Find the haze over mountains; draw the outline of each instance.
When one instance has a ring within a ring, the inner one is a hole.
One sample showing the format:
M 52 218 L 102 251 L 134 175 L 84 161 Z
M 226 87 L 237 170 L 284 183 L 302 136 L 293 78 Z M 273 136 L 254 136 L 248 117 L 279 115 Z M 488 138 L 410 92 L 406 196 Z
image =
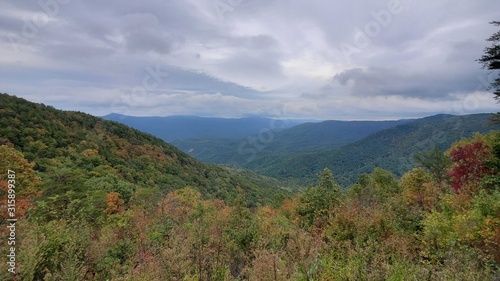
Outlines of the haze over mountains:
M 257 117 L 236 119 L 206 118 L 193 116 L 137 117 L 109 114 L 106 118 L 124 123 L 144 132 L 148 132 L 167 141 L 186 153 L 205 163 L 226 165 L 248 169 L 258 173 L 253 175 L 243 170 L 234 170 L 248 174 L 238 179 L 258 197 L 267 192 L 246 180 L 250 178 L 274 189 L 281 185 L 261 178 L 256 174 L 272 177 L 285 182 L 292 188 L 312 184 L 320 171 L 326 167 L 332 170 L 337 181 L 344 187 L 354 184 L 361 174 L 370 172 L 376 167 L 381 167 L 399 176 L 414 167 L 413 153 L 436 147 L 444 151 L 454 142 L 464 137 L 470 137 L 475 132 L 485 133 L 500 128 L 489 121 L 490 114 L 479 114 L 459 116 L 447 115 L 437 115 L 424 118 L 392 121 L 338 121 L 308 122 L 304 120 L 277 120 Z M 115 161 L 114 150 L 122 151 L 107 144 L 98 144 L 97 135 L 88 140 L 81 133 L 91 130 L 103 131 L 113 138 L 140 138 L 142 142 L 165 147 L 182 164 L 174 169 L 182 179 L 181 186 L 185 183 L 208 186 L 224 172 L 218 171 L 219 176 L 208 175 L 204 170 L 214 169 L 193 160 L 169 145 L 142 135 L 123 126 L 116 126 L 93 117 L 70 112 L 63 112 L 3 94 L 5 118 L 25 118 L 26 129 L 18 131 L 5 125 L 1 131 L 13 143 L 23 149 L 28 159 L 52 157 L 58 153 L 57 148 L 62 140 L 89 149 L 95 149 L 81 143 L 92 141 L 102 150 L 109 154 L 105 161 Z M 46 127 L 54 140 L 42 151 L 39 143 L 29 141 L 32 134 L 34 139 L 45 139 L 47 133 L 32 132 L 30 128 Z M 196 179 L 183 172 L 189 165 L 196 166 L 194 175 L 207 174 L 203 179 Z M 50 126 L 40 119 L 51 120 L 64 120 Z M 167 170 L 165 182 L 170 181 L 169 175 L 172 171 L 170 166 Z M 44 166 L 44 160 L 38 163 L 41 170 Z M 14 117 L 12 108 L 21 115 Z M 135 173 L 143 168 L 133 167 Z M 94 166 L 102 162 L 95 159 Z M 133 149 L 135 140 L 130 140 Z M 227 178 L 234 176 L 228 172 Z M 118 162 L 125 163 L 122 158 Z
M 125 125 L 79 112 L 63 111 L 0 93 L 0 168 L 10 175 L 0 180 L 2 202 L 5 207 L 15 188 L 15 199 L 20 228 L 18 256 L 22 270 L 20 280 L 47 280 L 47 276 L 61 276 L 56 280 L 75 280 L 75 271 L 84 280 L 180 280 L 187 276 L 207 276 L 206 280 L 276 280 L 276 275 L 262 277 L 261 273 L 284 272 L 278 280 L 307 280 L 305 273 L 320 269 L 317 280 L 336 280 L 340 268 L 362 273 L 352 276 L 356 280 L 401 280 L 410 275 L 415 280 L 424 273 L 432 280 L 469 280 L 478 275 L 480 280 L 496 280 L 500 254 L 498 247 L 499 206 L 500 136 L 498 131 L 450 144 L 453 140 L 498 128 L 489 124 L 489 114 L 461 116 L 439 115 L 413 120 L 370 122 L 331 121 L 302 124 L 288 128 L 280 127 L 273 120 L 249 136 L 237 138 L 204 139 L 177 141 L 189 145 L 189 155 L 205 149 L 202 156 L 237 167 L 203 163 L 158 138 Z M 450 151 L 451 165 L 446 173 L 451 184 L 439 181 L 423 168 L 414 169 L 412 154 L 434 147 Z M 445 237 L 444 243 L 453 246 L 457 239 L 466 242 L 455 246 L 464 253 L 434 245 L 437 237 Z M 216 128 L 197 126 L 205 133 L 237 128 L 238 122 L 231 120 L 231 126 Z M 465 255 L 472 249 L 484 256 L 479 268 L 475 263 L 478 255 Z M 465 174 L 471 181 L 456 185 L 462 179 L 464 166 L 473 168 Z M 0 280 L 12 280 L 6 275 L 5 262 L 0 274 Z M 9 214 L 5 212 L 0 218 L 5 225 Z M 190 129 L 186 123 L 178 122 L 177 126 Z M 333 261 L 340 265 L 328 272 Z M 375 272 L 373 268 L 385 268 L 386 272 Z M 435 256 L 427 254 L 429 249 L 434 253 L 446 253 Z M 458 259 L 447 261 L 448 254 Z M 469 184 L 481 190 L 467 189 Z M 450 272 L 442 279 L 444 269 Z M 336 253 L 349 253 L 345 258 Z M 400 261 L 408 263 L 401 268 Z M 228 124 L 224 119 L 218 124 Z
M 272 123 L 277 127 L 284 128 L 289 128 L 293 126 L 307 122 L 306 120 L 276 120 L 268 118 L 255 117 L 239 118 L 229 119 L 231 118 L 207 118 L 203 117 L 182 115 L 162 117 L 140 117 L 130 116 L 113 113 L 102 117 L 105 119 L 119 122 L 140 130 L 154 135 L 168 142 L 175 140 L 180 140 L 196 138 L 222 138 L 233 139 L 242 138 L 252 134 L 268 126 Z
M 444 152 L 452 143 L 465 137 L 470 137 L 476 132 L 485 133 L 499 128 L 499 125 L 493 125 L 489 122 L 490 114 L 476 114 L 463 116 L 438 115 L 420 119 L 404 124 L 381 130 L 366 137 L 341 147 L 321 148 L 293 153 L 282 153 L 277 155 L 270 152 L 264 153 L 255 160 L 242 165 L 245 167 L 250 168 L 263 174 L 270 175 L 282 179 L 294 179 L 304 183 L 311 183 L 307 178 L 317 174 L 325 167 L 331 169 L 339 183 L 346 187 L 356 182 L 361 174 L 371 172 L 376 166 L 390 171 L 398 177 L 415 166 L 413 154 L 420 151 L 425 151 L 436 147 Z
M 414 167 L 413 152 L 430 149 L 436 147 L 444 150 L 455 141 L 465 137 L 469 137 L 475 132 L 483 133 L 500 127 L 491 124 L 489 114 L 480 114 L 457 116 L 443 114 L 417 119 L 406 119 L 394 121 L 342 121 L 332 120 L 317 122 L 278 120 L 263 118 L 224 119 L 220 118 L 206 118 L 191 116 L 149 117 L 133 117 L 113 114 L 104 117 L 132 126 L 137 129 L 151 133 L 171 143 L 190 155 L 204 162 L 218 164 L 226 164 L 250 169 L 265 175 L 302 184 L 311 184 L 316 174 L 326 167 L 332 170 L 338 182 L 345 186 L 352 184 L 363 173 L 368 173 L 376 167 L 381 167 L 392 172 L 397 176 Z
M 146 117 L 135 117 L 111 114 L 104 118 L 120 122 L 156 136 L 172 144 L 187 154 L 205 163 L 226 165 L 248 169 L 262 175 L 286 181 L 293 188 L 312 184 L 321 170 L 326 167 L 332 170 L 337 181 L 344 187 L 354 184 L 361 174 L 371 172 L 376 166 L 386 169 L 398 176 L 414 167 L 413 153 L 430 149 L 436 147 L 445 151 L 453 142 L 465 137 L 469 137 L 475 132 L 485 133 L 500 127 L 489 122 L 490 114 L 479 114 L 459 116 L 447 115 L 438 115 L 417 119 L 408 119 L 393 121 L 337 121 L 307 122 L 307 120 L 279 120 L 255 117 L 238 119 L 208 118 L 192 116 Z M 27 102 L 4 95 L 5 101 L 22 104 Z M 28 149 L 26 152 L 29 159 L 32 152 Z M 5 134 L 10 135 L 10 131 L 4 128 Z M 266 186 L 279 184 L 266 182 Z M 66 118 L 59 112 L 60 118 Z M 258 175 L 249 175 L 257 179 Z M 51 115 L 48 119 L 56 118 Z

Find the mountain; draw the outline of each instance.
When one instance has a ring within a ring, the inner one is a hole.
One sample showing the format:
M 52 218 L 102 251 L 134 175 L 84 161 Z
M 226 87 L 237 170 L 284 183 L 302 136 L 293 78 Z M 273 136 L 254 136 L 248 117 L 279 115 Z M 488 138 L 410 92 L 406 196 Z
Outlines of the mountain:
M 224 163 L 251 169 L 259 173 L 285 180 L 297 181 L 302 184 L 310 184 L 315 175 L 325 167 L 330 168 L 334 173 L 338 182 L 347 187 L 356 181 L 362 173 L 367 173 L 379 166 L 392 172 L 397 176 L 414 167 L 412 153 L 437 147 L 445 151 L 455 141 L 465 137 L 469 137 L 475 132 L 483 133 L 500 127 L 489 124 L 490 114 L 480 114 L 460 116 L 446 115 L 442 114 L 414 120 L 386 121 L 328 121 L 317 123 L 305 123 L 276 133 L 270 137 L 256 135 L 239 140 L 217 139 L 205 139 L 174 141 L 173 144 L 200 160 L 210 163 Z
M 414 167 L 413 153 L 428 150 L 436 147 L 442 150 L 449 148 L 452 143 L 465 137 L 470 137 L 476 132 L 484 133 L 500 129 L 500 125 L 490 124 L 491 114 L 475 114 L 466 116 L 438 115 L 424 118 L 377 132 L 358 141 L 339 148 L 321 149 L 297 153 L 284 153 L 278 154 L 264 153 L 254 161 L 249 161 L 241 166 L 252 169 L 260 173 L 282 179 L 295 179 L 305 183 L 312 177 L 326 167 L 330 168 L 334 174 L 337 181 L 343 185 L 348 186 L 356 181 L 361 174 L 371 172 L 376 166 L 386 169 L 399 176 Z
M 210 198 L 233 199 L 237 197 L 239 187 L 246 191 L 250 202 L 269 202 L 275 195 L 288 193 L 275 180 L 247 173 L 236 174 L 224 168 L 202 163 L 156 137 L 121 124 L 99 118 L 83 113 L 57 110 L 52 107 L 29 102 L 23 99 L 0 93 L 0 145 L 5 144 L 23 153 L 26 159 L 36 164 L 34 168 L 42 180 L 41 188 L 43 196 L 56 198 L 61 209 L 76 198 L 82 199 L 102 190 L 118 192 L 126 201 L 130 199 L 135 190 L 144 189 L 156 190 L 161 193 L 189 186 L 199 190 L 203 196 Z
M 76 112 L 67 112 L 0 93 L 0 203 L 1 236 L 9 238 L 9 247 L 1 247 L 0 254 L 10 259 L 0 265 L 0 280 L 340 280 L 392 280 L 417 279 L 424 275 L 429 280 L 497 280 L 500 275 L 499 225 L 500 193 L 496 185 L 500 180 L 500 137 L 499 132 L 474 140 L 473 147 L 483 147 L 480 160 L 470 155 L 470 145 L 455 144 L 454 168 L 451 178 L 470 179 L 453 187 L 462 192 L 450 192 L 450 185 L 441 185 L 422 169 L 410 170 L 400 182 L 387 170 L 373 169 L 348 190 L 342 190 L 336 183 L 331 171 L 325 168 L 319 175 L 317 184 L 287 200 L 282 200 L 287 192 L 275 185 L 276 181 L 243 169 L 203 164 L 156 137 L 115 122 Z M 439 115 L 381 130 L 358 141 L 336 149 L 326 148 L 267 154 L 246 163 L 286 178 L 304 177 L 326 166 L 333 167 L 337 180 L 352 180 L 353 173 L 341 174 L 346 171 L 362 172 L 377 164 L 398 170 L 410 165 L 411 152 L 436 146 L 445 150 L 450 139 L 497 127 L 487 127 L 488 115 L 455 116 Z M 255 139 L 262 141 L 265 130 Z
M 295 151 L 315 149 L 340 147 L 347 144 L 357 141 L 375 132 L 414 121 L 412 120 L 382 121 L 343 121 L 331 120 L 318 123 L 307 123 L 295 126 L 277 134 L 273 142 L 269 144 L 269 149 L 275 151 Z
M 209 138 L 187 139 L 173 141 L 172 144 L 194 157 L 208 163 L 227 163 L 239 165 L 251 159 L 252 161 L 262 153 L 271 154 L 285 153 L 287 154 L 295 152 L 328 148 L 337 148 L 361 139 L 373 133 L 384 129 L 411 122 L 414 120 L 382 121 L 339 121 L 333 120 L 316 123 L 305 123 L 287 129 L 275 130 L 271 130 L 261 129 L 260 133 L 251 135 L 241 139 Z
M 266 118 L 254 117 L 229 119 L 227 118 L 211 118 L 192 116 L 143 117 L 138 117 L 122 115 L 113 113 L 102 117 L 105 119 L 119 122 L 129 126 L 156 136 L 168 142 L 175 140 L 180 140 L 198 138 L 215 138 L 234 139 L 243 138 L 253 134 L 257 133 L 264 128 L 272 128 L 275 126 L 282 128 L 288 128 L 306 122 L 303 120 L 278 120 Z
M 195 132 L 197 137 L 193 138 L 186 132 L 178 139 L 171 142 L 174 145 L 188 154 L 206 163 L 225 164 L 250 169 L 264 175 L 301 184 L 309 184 L 316 178 L 316 174 L 325 167 L 330 168 L 334 173 L 338 182 L 347 187 L 356 181 L 362 173 L 370 172 L 377 166 L 388 170 L 399 176 L 414 166 L 412 153 L 437 147 L 445 151 L 453 142 L 465 137 L 469 137 L 475 132 L 483 133 L 500 127 L 491 125 L 489 121 L 490 114 L 479 114 L 459 116 L 441 114 L 424 118 L 393 121 L 328 121 L 313 123 L 304 123 L 289 127 L 270 126 L 272 120 L 255 119 L 250 123 L 254 125 L 250 130 L 237 130 L 233 133 L 229 133 L 217 127 L 211 127 L 215 123 L 228 125 L 232 122 L 242 122 L 242 119 L 217 119 L 210 125 L 210 119 L 195 117 L 181 117 L 185 119 L 204 120 L 206 134 L 200 128 Z M 137 127 L 146 130 L 140 123 L 136 123 Z M 165 119 L 175 120 L 179 117 L 171 117 Z M 186 124 L 185 120 L 178 124 Z

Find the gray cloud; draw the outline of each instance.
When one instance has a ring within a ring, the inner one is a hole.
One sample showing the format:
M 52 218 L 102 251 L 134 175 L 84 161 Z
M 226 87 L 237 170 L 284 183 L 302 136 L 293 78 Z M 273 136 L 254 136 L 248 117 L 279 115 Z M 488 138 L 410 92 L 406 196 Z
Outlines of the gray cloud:
M 336 75 L 332 79 L 333 82 L 337 82 L 344 86 L 349 86 L 351 94 L 359 96 L 397 96 L 412 97 L 432 100 L 437 99 L 451 99 L 453 94 L 472 92 L 476 90 L 485 90 L 477 87 L 481 85 L 478 78 L 483 76 L 487 73 L 479 71 L 463 71 L 451 68 L 447 69 L 439 65 L 437 65 L 421 72 L 413 73 L 411 69 L 392 67 L 370 67 L 366 69 L 356 68 L 345 71 Z
M 42 102 L 55 104 L 65 109 L 85 110 L 90 113 L 105 114 L 115 110 L 126 110 L 130 113 L 153 112 L 157 115 L 182 114 L 202 114 L 206 116 L 240 116 L 262 114 L 284 104 L 289 108 L 289 117 L 320 118 L 381 118 L 449 112 L 451 107 L 459 108 L 466 100 L 475 99 L 477 105 L 471 112 L 492 110 L 493 99 L 486 99 L 484 80 L 491 79 L 476 61 L 488 43 L 483 40 L 497 30 L 487 22 L 500 19 L 500 2 L 482 0 L 432 1 L 391 0 L 325 1 L 246 0 L 242 1 L 210 0 L 162 1 L 158 0 L 134 1 L 89 1 L 69 0 L 50 7 L 42 5 L 45 1 L 7 1 L 0 13 L 0 90 Z M 159 83 L 138 97 L 131 94 L 147 80 L 148 70 L 157 68 L 166 73 Z M 352 46 L 352 53 L 347 55 L 342 46 Z M 219 3 L 225 3 L 224 10 L 216 9 Z M 147 102 L 131 103 L 148 98 Z

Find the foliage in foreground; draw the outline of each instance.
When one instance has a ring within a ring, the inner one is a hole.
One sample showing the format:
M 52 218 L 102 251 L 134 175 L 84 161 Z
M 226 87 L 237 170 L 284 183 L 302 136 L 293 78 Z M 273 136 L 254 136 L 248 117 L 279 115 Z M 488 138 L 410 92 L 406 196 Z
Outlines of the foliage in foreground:
M 29 183 L 19 190 L 19 199 L 31 208 L 20 217 L 18 232 L 18 280 L 488 280 L 499 278 L 500 252 L 500 190 L 499 185 L 500 133 L 493 133 L 486 136 L 480 135 L 456 143 L 445 153 L 451 160 L 445 179 L 433 175 L 429 165 L 409 171 L 399 180 L 385 170 L 377 168 L 361 177 L 355 185 L 344 191 L 339 188 L 329 170 L 325 169 L 319 176 L 318 184 L 302 194 L 286 200 L 278 207 L 261 206 L 248 208 L 245 191 L 238 188 L 236 199 L 228 203 L 218 199 L 206 199 L 194 188 L 186 187 L 161 196 L 147 188 L 109 189 L 105 183 L 94 184 L 96 194 L 104 193 L 102 200 L 91 196 L 67 203 L 74 206 L 60 210 L 38 191 L 40 184 L 32 165 L 13 147 L 0 146 L 1 157 L 8 157 Z M 6 195 L 6 184 L 2 181 L 2 201 Z M 426 161 L 442 161 L 442 155 Z M 111 186 L 119 185 L 109 179 Z M 5 281 L 10 276 L 0 276 Z

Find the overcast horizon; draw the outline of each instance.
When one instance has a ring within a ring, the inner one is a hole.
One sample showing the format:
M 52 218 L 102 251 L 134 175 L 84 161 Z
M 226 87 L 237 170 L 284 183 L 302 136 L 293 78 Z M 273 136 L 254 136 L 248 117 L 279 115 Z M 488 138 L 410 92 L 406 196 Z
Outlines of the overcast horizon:
M 486 89 L 493 76 L 476 61 L 490 44 L 484 40 L 498 30 L 488 22 L 500 19 L 500 1 L 414 1 L 410 0 L 354 1 L 349 2 L 327 1 L 198 0 L 180 1 L 119 1 L 43 0 L 4 2 L 0 17 L 0 66 L 0 91 L 65 110 L 76 110 L 99 116 L 115 113 L 134 116 L 156 116 L 187 115 L 234 118 L 256 116 L 284 119 L 347 120 L 383 120 L 422 117 L 442 113 L 455 115 L 496 112 L 500 106 Z

